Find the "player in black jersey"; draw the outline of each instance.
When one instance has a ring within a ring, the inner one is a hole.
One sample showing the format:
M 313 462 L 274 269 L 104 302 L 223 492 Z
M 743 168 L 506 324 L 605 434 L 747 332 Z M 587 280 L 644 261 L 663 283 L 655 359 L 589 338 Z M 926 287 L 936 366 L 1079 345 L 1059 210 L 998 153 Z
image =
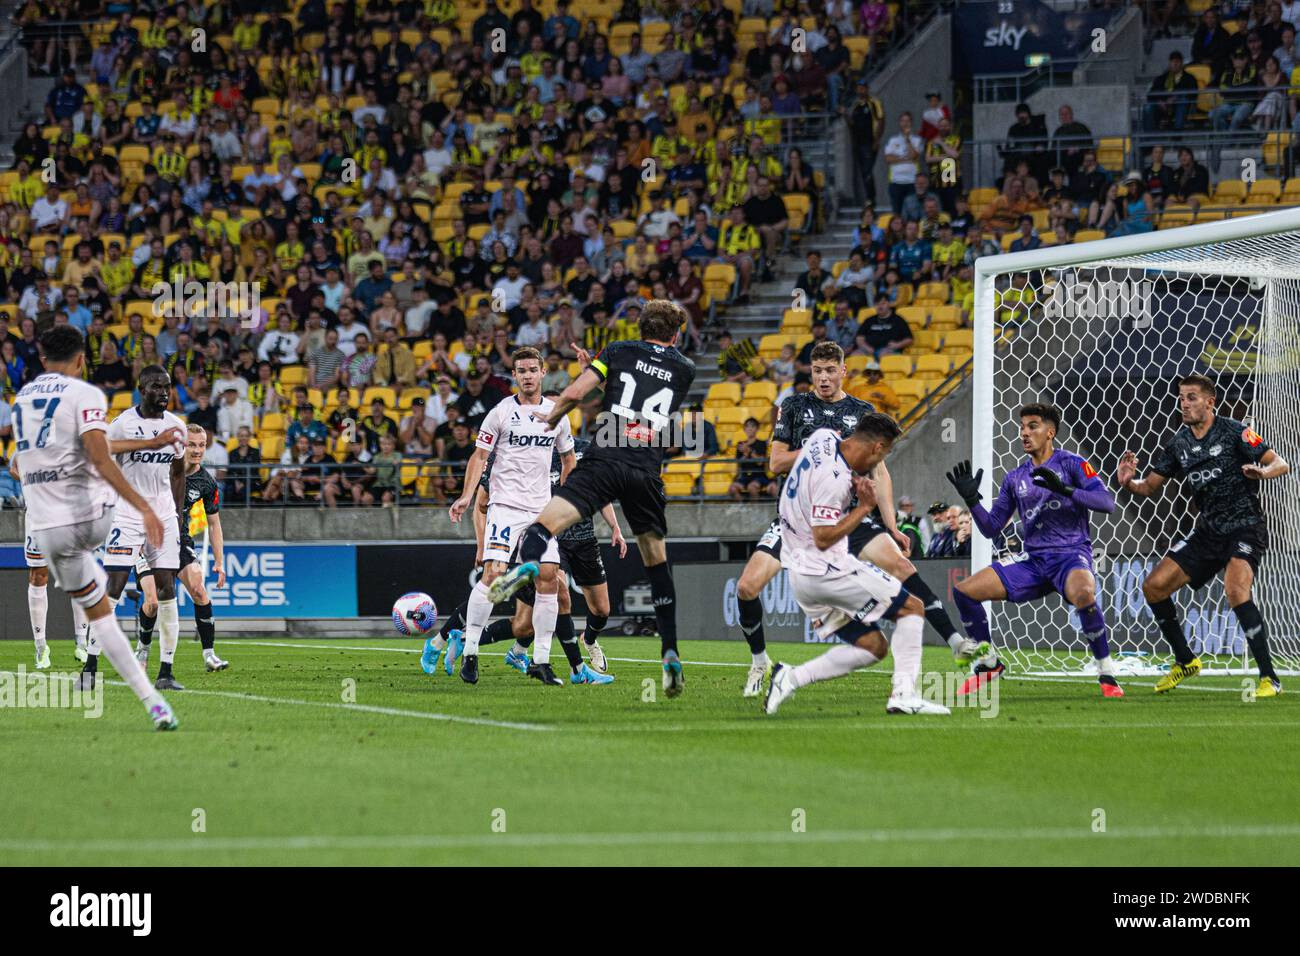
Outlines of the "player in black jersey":
M 1137 454 L 1127 450 L 1121 457 L 1116 475 L 1118 485 L 1141 497 L 1153 496 L 1168 478 L 1183 478 L 1188 484 L 1199 515 L 1192 536 L 1174 545 L 1144 580 L 1143 593 L 1176 660 L 1169 672 L 1156 683 L 1155 691 L 1162 694 L 1201 671 L 1201 662 L 1188 645 L 1171 596 L 1187 584 L 1198 590 L 1223 570 L 1226 599 L 1236 615 L 1261 675 L 1256 697 L 1274 697 L 1282 692 L 1268 646 L 1266 625 L 1250 594 L 1257 569 L 1269 542 L 1265 517 L 1260 503 L 1258 482 L 1287 475 L 1290 465 L 1255 432 L 1241 422 L 1215 414 L 1216 392 L 1213 380 L 1201 375 L 1188 375 L 1179 381 L 1179 404 L 1183 424 L 1154 456 L 1145 477 L 1137 480 Z
M 558 537 L 562 566 L 559 591 L 560 611 L 555 630 L 571 668 L 570 682 L 576 684 L 605 684 L 614 680 L 607 673 L 607 660 L 597 640 L 610 614 L 608 584 L 593 519 L 588 518 L 570 527 Z M 490 624 L 484 632 L 480 644 L 488 644 L 513 638 L 515 643 L 505 658 L 508 663 L 525 673 L 529 662 L 527 652 L 533 636 L 532 621 L 533 587 L 527 586 L 515 594 L 516 608 L 513 619 L 501 619 Z M 591 659 L 591 666 L 584 664 L 572 620 L 569 587 L 570 579 L 582 589 L 589 611 L 581 640 Z M 626 556 L 627 548 L 612 505 L 604 505 L 601 516 L 612 531 L 611 542 L 621 558 Z M 561 485 L 562 466 L 558 454 L 553 454 L 551 478 L 554 493 Z M 579 461 L 591 443 L 585 439 L 575 439 L 574 452 Z M 557 392 L 543 396 L 555 399 Z
M 813 390 L 791 395 L 781 405 L 770 443 L 769 464 L 772 473 L 782 475 L 794 464 L 807 437 L 820 428 L 833 427 L 846 437 L 852 434 L 863 414 L 875 410 L 871 404 L 846 394 L 842 386 L 845 373 L 844 354 L 838 343 L 824 342 L 815 346 L 810 355 Z M 887 467 L 882 461 L 874 471 L 878 503 L 876 511 L 849 536 L 849 551 L 903 581 L 906 590 L 922 600 L 928 621 L 948 643 L 960 663 L 968 663 L 976 645 L 956 631 L 940 600 L 922 580 L 908 557 L 911 541 L 897 529 L 892 483 Z M 742 692 L 745 697 L 761 696 L 771 667 L 763 635 L 761 591 L 780 571 L 781 526 L 778 518 L 763 535 L 737 583 L 737 598 L 740 626 L 751 651 L 752 663 Z
M 520 565 L 495 580 L 489 597 L 502 602 L 534 579 L 551 538 L 614 501 L 619 501 L 635 536 L 649 578 L 661 642 L 664 692 L 674 698 L 685 686 L 677 646 L 674 586 L 666 555 L 666 496 L 659 472 L 664 452 L 673 439 L 671 425 L 694 380 L 695 366 L 674 347 L 687 315 L 681 307 L 668 300 L 649 300 L 638 321 L 641 340 L 611 342 L 561 394 L 547 421 L 552 428 L 593 390 L 605 385 L 593 443 L 555 496 L 527 530 L 519 548 Z
M 211 600 L 206 588 L 203 568 L 197 557 L 190 527 L 196 509 L 201 507 L 207 523 L 213 565 L 216 570 L 216 589 L 224 588 L 226 581 L 224 566 L 224 539 L 220 513 L 220 486 L 201 464 L 207 449 L 207 433 L 202 426 L 192 423 L 187 426 L 185 465 L 185 499 L 178 516 L 181 537 L 179 579 L 192 600 L 196 625 L 206 671 L 226 670 L 230 664 L 217 656 L 214 646 L 215 634 Z M 137 578 L 143 593 L 138 619 L 136 655 L 143 665 L 147 662 L 155 624 L 157 603 L 151 575 L 137 563 Z

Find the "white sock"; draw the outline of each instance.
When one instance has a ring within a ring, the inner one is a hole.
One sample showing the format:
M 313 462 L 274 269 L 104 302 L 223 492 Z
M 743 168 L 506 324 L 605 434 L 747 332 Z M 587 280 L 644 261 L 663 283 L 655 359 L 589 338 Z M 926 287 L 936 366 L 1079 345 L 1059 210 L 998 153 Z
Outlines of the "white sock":
M 488 596 L 488 586 L 481 579 L 473 588 L 467 602 L 463 655 L 477 655 L 482 633 L 492 614 L 493 605 Z
M 511 653 L 518 655 L 524 655 L 528 653 L 528 649 L 517 640 L 515 640 L 511 649 Z
M 172 664 L 179 641 L 179 616 L 177 599 L 173 598 L 169 600 L 158 601 L 157 625 L 161 634 L 160 648 L 161 652 L 161 663 Z
M 437 650 L 441 651 L 445 649 L 447 645 L 447 639 L 442 636 L 440 632 L 435 632 L 431 639 L 433 645 Z
M 832 647 L 822 655 L 792 669 L 791 677 L 796 688 L 815 682 L 844 676 L 858 669 L 872 666 L 880 661 L 878 657 L 868 651 L 853 645 L 839 644 Z
M 956 652 L 965 639 L 962 634 L 955 632 L 947 637 L 947 642 L 951 651 Z
M 102 647 L 100 642 L 97 637 L 97 629 L 92 626 L 88 628 L 87 652 L 91 657 L 98 658 L 101 653 Z M 107 595 L 110 606 L 110 612 L 109 616 L 115 620 L 115 611 L 119 604 L 121 599 Z M 120 624 L 117 629 L 120 634 L 121 632 Z
M 44 586 L 36 586 L 29 584 L 28 595 L 29 614 L 34 642 L 38 650 L 46 644 L 46 630 L 48 603 L 48 588 Z
M 755 667 L 766 667 L 769 663 L 769 659 L 765 650 L 761 652 L 751 654 L 752 660 L 752 665 Z
M 111 613 L 91 622 L 89 628 L 91 644 L 101 647 L 115 669 L 141 700 L 148 704 L 155 692 L 141 664 L 136 660 L 132 649 L 114 615 Z
M 1097 659 L 1099 675 L 1108 676 L 1115 676 L 1116 672 L 1116 668 L 1112 657 L 1108 654 L 1106 657 Z
M 534 650 L 533 661 L 542 664 L 549 663 L 551 646 L 559 613 L 558 593 L 545 594 L 536 593 L 533 612 Z
M 919 615 L 910 615 L 897 619 L 891 643 L 891 652 L 894 659 L 894 667 L 892 681 L 892 696 L 912 697 L 918 693 L 918 684 L 922 660 L 924 618 Z
M 71 604 L 74 623 L 74 636 L 77 647 L 85 648 L 87 644 L 89 623 L 84 608 L 74 600 Z

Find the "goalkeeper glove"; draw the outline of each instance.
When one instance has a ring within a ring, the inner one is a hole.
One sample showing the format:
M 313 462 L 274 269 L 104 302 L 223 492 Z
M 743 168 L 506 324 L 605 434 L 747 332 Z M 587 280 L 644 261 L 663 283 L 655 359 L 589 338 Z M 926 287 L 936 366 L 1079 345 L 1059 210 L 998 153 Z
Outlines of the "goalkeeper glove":
M 1038 486 L 1068 498 L 1072 498 L 1075 489 L 1067 485 L 1056 472 L 1045 466 L 1039 466 L 1032 471 L 1033 483 Z
M 953 470 L 946 474 L 947 479 L 956 489 L 961 498 L 972 508 L 980 503 L 981 497 L 979 489 L 982 482 L 983 469 L 972 475 L 970 461 L 963 461 L 954 466 Z

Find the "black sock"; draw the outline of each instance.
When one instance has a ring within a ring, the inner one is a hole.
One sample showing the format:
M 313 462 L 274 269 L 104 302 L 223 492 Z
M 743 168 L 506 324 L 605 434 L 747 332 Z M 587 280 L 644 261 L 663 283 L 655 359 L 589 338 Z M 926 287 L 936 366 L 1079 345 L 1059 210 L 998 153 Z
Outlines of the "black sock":
M 159 672 L 158 679 L 168 678 L 172 677 L 172 664 L 169 662 L 161 662 Z
M 608 617 L 604 615 L 598 615 L 589 613 L 587 617 L 583 633 L 583 641 L 589 645 L 595 643 L 598 639 L 601 632 L 608 622 Z
M 906 590 L 920 599 L 924 606 L 924 614 L 928 622 L 945 641 L 958 632 L 947 612 L 943 603 L 920 577 L 919 573 L 914 572 L 903 584 Z
M 747 599 L 737 598 L 740 628 L 752 654 L 756 655 L 765 652 L 765 637 L 763 627 L 763 611 L 761 598 Z
M 677 652 L 677 639 L 675 615 L 675 588 L 669 564 L 666 561 L 646 568 L 650 580 L 652 596 L 657 624 L 661 640 L 661 657 L 670 651 Z
M 1233 608 L 1259 671 L 1261 678 L 1271 678 L 1275 680 L 1277 676 L 1271 659 L 1266 624 L 1253 600 L 1249 600 Z
M 146 615 L 141 609 L 138 613 L 138 627 L 137 636 L 140 643 L 147 646 L 151 645 L 153 633 L 156 623 L 156 613 L 153 615 Z
M 583 660 L 578 644 L 577 638 L 571 614 L 560 614 L 557 619 L 554 636 L 560 643 L 572 671 L 577 671 L 583 664 Z
M 212 650 L 214 645 L 215 633 L 211 603 L 203 605 L 194 605 L 194 612 L 197 630 L 203 650 Z
M 513 639 L 511 620 L 503 618 L 492 622 L 484 629 L 480 638 L 480 645 L 490 644 Z
M 1190 663 L 1195 656 L 1188 645 L 1174 602 L 1170 597 L 1162 601 L 1150 604 L 1157 623 L 1166 641 L 1171 648 L 1177 662 L 1184 665 Z
M 95 654 L 89 654 L 87 659 L 83 666 L 83 672 L 96 673 L 99 655 Z
M 553 536 L 549 530 L 539 523 L 534 523 L 527 528 L 519 545 L 518 562 L 523 563 L 531 562 L 538 563 L 544 554 L 549 543 Z
M 456 608 L 443 624 L 439 634 L 445 639 L 449 637 L 450 631 L 454 629 L 463 631 L 465 626 L 465 616 L 467 612 L 467 601 Z

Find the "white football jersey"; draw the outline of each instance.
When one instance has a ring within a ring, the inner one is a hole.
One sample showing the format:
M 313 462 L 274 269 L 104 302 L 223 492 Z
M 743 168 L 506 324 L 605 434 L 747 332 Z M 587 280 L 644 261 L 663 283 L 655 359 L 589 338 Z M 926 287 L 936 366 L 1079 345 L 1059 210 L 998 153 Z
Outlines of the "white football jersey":
M 836 525 L 846 512 L 853 493 L 853 471 L 839 454 L 840 434 L 833 429 L 823 428 L 815 431 L 807 438 L 781 493 L 779 511 L 782 530 L 781 562 L 784 567 L 806 574 L 823 575 L 850 570 L 848 535 L 843 537 L 828 549 L 822 550 L 813 542 L 814 527 Z
M 28 532 L 92 521 L 102 516 L 105 507 L 112 504 L 117 495 L 95 469 L 81 441 L 81 434 L 108 429 L 106 396 L 97 386 L 60 374 L 47 371 L 22 388 L 13 404 L 15 452 L 27 507 L 26 525 Z
M 553 449 L 562 455 L 573 451 L 574 443 L 567 415 L 554 430 L 547 430 L 545 423 L 533 417 L 533 412 L 545 415 L 555 407 L 551 399 L 542 399 L 539 405 L 522 405 L 516 395 L 498 404 L 486 415 L 477 437 L 477 447 L 495 453 L 489 483 L 489 499 L 490 503 L 536 514 L 542 510 L 551 497 L 551 461 Z
M 173 461 L 184 456 L 184 443 L 176 443 L 169 447 L 118 454 L 116 459 L 127 481 L 145 500 L 160 519 L 177 510 L 170 479 Z M 175 428 L 185 433 L 185 424 L 173 413 L 164 411 L 161 418 L 147 418 L 141 415 L 137 405 L 126 410 L 109 425 L 108 434 L 110 441 L 153 438 L 165 430 Z M 130 505 L 122 500 L 117 507 L 115 523 L 141 521 L 140 514 Z

